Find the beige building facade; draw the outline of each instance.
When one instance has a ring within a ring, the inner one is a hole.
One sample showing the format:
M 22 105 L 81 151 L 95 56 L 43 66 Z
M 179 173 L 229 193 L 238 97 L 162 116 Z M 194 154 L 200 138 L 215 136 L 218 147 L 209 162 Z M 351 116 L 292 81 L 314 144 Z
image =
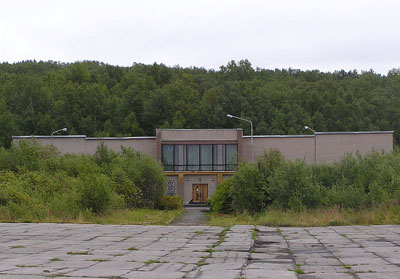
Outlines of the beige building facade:
M 94 154 L 98 146 L 103 143 L 112 150 L 119 151 L 121 146 L 130 148 L 149 155 L 163 163 L 165 173 L 167 177 L 166 194 L 171 195 L 182 195 L 185 204 L 205 202 L 216 191 L 217 185 L 227 178 L 233 175 L 241 161 L 251 161 L 252 147 L 250 136 L 243 136 L 243 129 L 156 129 L 156 137 L 89 138 L 83 135 L 73 136 L 13 136 L 13 142 L 35 138 L 42 145 L 54 145 L 61 154 Z M 381 131 L 377 132 L 318 132 L 313 135 L 284 136 L 280 135 L 253 136 L 254 159 L 270 149 L 278 149 L 287 160 L 301 159 L 308 163 L 330 163 L 340 160 L 345 154 L 359 152 L 364 156 L 374 150 L 388 152 L 393 151 L 393 131 Z

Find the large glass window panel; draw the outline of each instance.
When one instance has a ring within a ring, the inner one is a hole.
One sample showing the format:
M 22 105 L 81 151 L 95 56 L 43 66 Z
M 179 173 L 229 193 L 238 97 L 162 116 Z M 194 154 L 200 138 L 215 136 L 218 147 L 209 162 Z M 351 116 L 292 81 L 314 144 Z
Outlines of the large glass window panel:
M 190 170 L 199 170 L 199 145 L 187 145 L 187 169 Z
M 219 148 L 220 150 L 219 145 L 214 145 L 212 146 L 213 150 L 213 163 L 212 170 L 220 170 L 218 165 L 220 164 L 218 154 Z
M 206 170 L 204 171 L 212 170 L 212 159 L 213 161 L 212 152 L 212 145 L 200 145 L 200 150 L 201 154 L 200 158 L 201 158 L 200 170 Z
M 225 146 L 226 151 L 225 153 L 226 157 L 225 158 L 226 166 L 226 170 L 236 170 L 237 168 L 237 145 L 235 144 L 229 144 Z
M 173 170 L 174 160 L 174 145 L 162 145 L 162 160 L 164 167 L 165 171 L 169 171 Z
M 173 166 L 174 164 L 174 170 L 179 170 L 180 161 L 179 157 L 180 159 L 179 153 L 180 153 L 179 149 L 179 145 L 174 145 L 174 161 Z

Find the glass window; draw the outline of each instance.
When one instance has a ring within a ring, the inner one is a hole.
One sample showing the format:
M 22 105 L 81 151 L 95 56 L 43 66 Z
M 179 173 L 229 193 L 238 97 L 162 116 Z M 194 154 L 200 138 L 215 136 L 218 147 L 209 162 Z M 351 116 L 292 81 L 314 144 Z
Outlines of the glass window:
M 212 170 L 212 162 L 213 158 L 212 153 L 212 145 L 200 145 L 201 153 L 201 157 L 200 155 L 201 161 L 201 165 L 200 170 L 205 170 L 207 171 Z
M 226 157 L 225 158 L 226 166 L 226 170 L 236 170 L 237 168 L 237 145 L 233 144 L 229 144 L 225 146 L 226 151 L 225 152 Z
M 220 160 L 219 159 L 219 152 L 218 152 L 220 149 L 220 145 L 213 145 L 213 165 L 212 169 L 215 170 L 220 170 L 220 168 L 219 164 L 221 164 Z
M 233 144 L 223 145 L 224 144 L 214 145 L 209 144 L 199 145 L 184 145 L 162 144 L 162 162 L 166 171 L 213 171 L 236 170 L 238 161 L 237 154 L 237 145 Z
M 199 170 L 199 145 L 187 145 L 187 170 Z
M 174 145 L 162 145 L 162 160 L 164 167 L 164 168 L 166 171 L 170 171 L 174 169 Z

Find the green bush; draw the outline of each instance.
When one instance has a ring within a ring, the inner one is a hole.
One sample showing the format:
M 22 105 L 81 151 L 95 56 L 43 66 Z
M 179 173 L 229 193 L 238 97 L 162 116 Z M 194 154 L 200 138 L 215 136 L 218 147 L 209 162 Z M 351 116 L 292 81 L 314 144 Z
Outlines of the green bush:
M 232 186 L 230 189 L 230 194 L 232 197 L 232 207 L 235 212 L 241 213 L 246 211 L 250 213 L 255 213 L 261 211 L 266 205 L 266 183 L 264 177 L 262 173 L 255 164 L 242 164 L 238 170 L 235 174 L 232 179 Z
M 111 169 L 111 178 L 114 183 L 114 188 L 117 193 L 123 197 L 125 207 L 130 208 L 134 208 L 142 205 L 143 200 L 142 193 L 139 187 L 136 186 L 132 180 L 130 180 L 126 172 L 119 164 L 114 163 Z
M 183 200 L 181 196 L 180 195 L 172 196 L 166 196 L 166 195 L 158 198 L 156 202 L 156 207 L 157 209 L 166 210 L 173 210 L 182 209 L 183 207 Z
M 140 189 L 142 196 L 142 205 L 149 207 L 154 207 L 156 200 L 164 194 L 166 181 L 161 164 L 151 157 L 147 155 L 144 155 L 131 149 L 122 148 L 120 165 L 125 172 L 129 180 Z
M 271 149 L 267 152 L 264 152 L 261 156 L 257 158 L 257 166 L 264 176 L 264 177 L 267 183 L 268 182 L 268 178 L 274 174 L 275 170 L 283 164 L 285 163 L 284 157 L 283 156 L 280 152 L 279 150 Z
M 232 178 L 231 178 L 224 180 L 221 184 L 217 186 L 216 193 L 210 197 L 209 201 L 208 201 L 211 210 L 216 212 L 225 213 L 225 214 L 233 212 L 232 203 L 231 189 L 232 185 Z
M 34 141 L 21 141 L 8 149 L 0 148 L 0 218 L 7 220 L 42 220 L 47 218 L 50 208 L 53 216 L 63 219 L 76 218 L 83 214 L 98 214 L 110 209 L 131 208 L 142 206 L 154 206 L 156 200 L 164 194 L 165 180 L 162 167 L 154 159 L 129 149 L 125 149 L 121 152 L 115 152 L 100 144 L 95 156 L 66 154 L 61 156 L 52 146 L 40 146 Z
M 276 206 L 287 209 L 290 208 L 297 210 L 303 208 L 301 207 L 313 208 L 318 206 L 322 195 L 322 188 L 313 181 L 311 169 L 303 160 L 297 160 L 294 162 L 289 161 L 277 168 L 274 174 L 271 178 L 267 191 L 272 202 Z
M 111 187 L 111 183 L 110 179 L 103 175 L 87 175 L 78 177 L 78 202 L 81 207 L 81 209 L 86 210 L 86 209 L 94 213 L 99 213 L 103 212 L 108 209 L 111 203 L 112 193 Z

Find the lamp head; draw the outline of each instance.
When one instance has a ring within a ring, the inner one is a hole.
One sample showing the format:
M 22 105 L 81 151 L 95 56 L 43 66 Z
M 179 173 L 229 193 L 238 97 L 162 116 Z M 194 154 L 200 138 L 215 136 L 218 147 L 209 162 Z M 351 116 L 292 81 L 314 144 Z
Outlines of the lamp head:
M 233 118 L 234 117 L 230 114 L 225 115 L 229 118 Z
M 308 125 L 304 126 L 304 129 L 311 129 L 307 126 Z
M 60 131 L 67 132 L 67 128 L 62 128 L 64 129 L 60 129 L 62 130 Z

